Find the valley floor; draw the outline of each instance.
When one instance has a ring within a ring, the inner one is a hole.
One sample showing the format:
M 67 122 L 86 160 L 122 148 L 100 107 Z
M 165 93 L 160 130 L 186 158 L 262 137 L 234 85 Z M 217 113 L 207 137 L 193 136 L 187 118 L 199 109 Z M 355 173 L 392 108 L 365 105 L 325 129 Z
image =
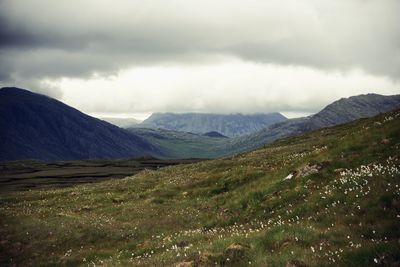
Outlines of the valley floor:
M 319 130 L 306 135 L 282 140 L 255 151 L 230 157 L 180 166 L 167 167 L 157 170 L 146 170 L 127 178 L 65 188 L 0 194 L 0 265 L 35 266 L 98 266 L 321 266 L 400 266 L 400 110 L 341 126 Z
M 81 184 L 91 183 L 118 178 L 124 178 L 135 174 L 146 169 L 157 169 L 167 166 L 198 162 L 200 160 L 160 160 L 152 158 L 141 158 L 137 159 L 105 160 L 84 160 L 49 162 L 41 161 L 22 161 L 0 162 L 0 193 L 38 189 L 65 187 Z

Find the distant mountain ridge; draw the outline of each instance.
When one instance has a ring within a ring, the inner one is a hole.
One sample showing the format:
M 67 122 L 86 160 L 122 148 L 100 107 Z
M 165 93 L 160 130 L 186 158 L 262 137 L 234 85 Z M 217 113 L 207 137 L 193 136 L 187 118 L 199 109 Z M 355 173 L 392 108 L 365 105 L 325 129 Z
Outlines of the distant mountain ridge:
M 363 95 L 354 96 L 347 98 L 342 98 L 330 104 L 316 114 L 312 116 L 313 123 L 323 125 L 324 127 L 337 125 L 362 118 L 372 117 L 380 113 L 388 112 L 400 106 L 400 95 L 387 96 L 376 94 L 365 94 Z
M 161 150 L 142 138 L 118 127 L 104 121 L 89 116 L 61 102 L 46 96 L 38 94 L 22 89 L 12 87 L 0 88 L 0 160 L 38 159 L 44 160 L 97 159 L 134 157 L 163 154 Z
M 343 98 L 330 104 L 316 114 L 306 117 L 287 120 L 283 122 L 277 123 L 251 134 L 234 138 L 209 138 L 203 135 L 193 134 L 162 129 L 146 129 L 130 128 L 129 131 L 142 137 L 152 143 L 160 146 L 167 151 L 168 155 L 173 158 L 212 158 L 231 155 L 237 153 L 253 150 L 279 139 L 291 136 L 303 134 L 317 129 L 341 124 L 363 118 L 372 117 L 378 114 L 400 108 L 400 95 L 385 96 L 373 94 L 355 96 L 348 98 Z
M 251 150 L 272 142 L 278 139 L 290 136 L 303 134 L 318 129 L 338 125 L 353 121 L 358 119 L 372 117 L 381 113 L 391 111 L 400 107 L 400 95 L 385 96 L 376 94 L 367 94 L 343 98 L 332 103 L 327 106 L 319 112 L 308 117 L 292 119 L 284 122 L 275 124 L 252 134 L 242 137 L 236 138 L 227 150 L 233 153 Z
M 338 100 L 327 106 L 316 114 L 308 117 L 281 121 L 248 135 L 231 138 L 222 138 L 221 132 L 208 131 L 207 135 L 164 129 L 132 128 L 125 130 L 106 122 L 89 116 L 52 98 L 17 88 L 1 88 L 0 93 L 0 160 L 38 159 L 43 160 L 108 159 L 150 156 L 162 158 L 211 158 L 225 156 L 251 150 L 272 142 L 278 139 L 344 123 L 400 108 L 400 95 L 388 96 L 373 94 L 355 96 Z
M 153 113 L 150 117 L 137 126 L 137 127 L 158 129 L 157 128 L 179 131 L 190 132 L 198 134 L 202 134 L 214 131 L 229 137 L 234 137 L 246 135 L 267 127 L 275 123 L 285 121 L 288 119 L 279 113 L 253 114 L 249 115 L 241 114 L 225 114 L 187 113 L 180 114 L 172 113 Z

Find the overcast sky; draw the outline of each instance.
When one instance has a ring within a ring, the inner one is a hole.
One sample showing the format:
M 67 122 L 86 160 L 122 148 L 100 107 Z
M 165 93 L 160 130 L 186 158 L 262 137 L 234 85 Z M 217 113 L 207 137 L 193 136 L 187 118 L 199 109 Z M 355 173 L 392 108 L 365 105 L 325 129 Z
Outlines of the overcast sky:
M 338 98 L 365 93 L 400 94 L 400 0 L 247 0 L 243 1 L 229 0 L 113 0 L 0 0 L 0 86 L 13 85 L 52 96 L 87 113 L 103 116 L 135 116 L 141 118 L 152 112 L 191 112 L 246 113 L 280 111 L 290 116 L 313 113 Z

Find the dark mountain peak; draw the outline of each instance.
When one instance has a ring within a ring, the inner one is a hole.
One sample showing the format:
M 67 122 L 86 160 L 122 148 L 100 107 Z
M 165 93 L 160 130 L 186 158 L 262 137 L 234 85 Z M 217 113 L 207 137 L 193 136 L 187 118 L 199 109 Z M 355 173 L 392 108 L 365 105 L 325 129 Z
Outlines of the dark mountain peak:
M 35 93 L 26 89 L 22 89 L 17 87 L 2 87 L 4 88 L 0 88 L 0 95 L 3 97 L 8 97 L 10 100 L 12 97 L 16 97 L 15 101 L 16 99 L 17 101 L 17 97 L 20 98 L 25 98 L 26 100 L 32 97 L 38 98 L 49 99 L 57 101 L 58 100 L 53 99 L 50 97 L 39 93 Z
M 25 92 L 32 93 L 28 90 L 15 87 L 3 87 L 1 88 L 0 89 L 0 93 L 9 92 Z
M 87 115 L 55 99 L 26 90 L 13 87 L 0 88 L 0 160 L 36 159 L 49 160 L 120 158 L 162 154 L 159 150 L 147 141 L 118 127 L 106 122 Z
M 18 101 L 19 99 L 23 99 L 27 100 L 32 97 L 34 96 L 39 97 L 44 97 L 49 98 L 49 97 L 39 94 L 34 93 L 28 90 L 15 87 L 4 87 L 0 89 L 0 95 L 3 101 L 6 99 L 9 101 Z
M 223 135 L 220 133 L 216 131 L 213 131 L 205 133 L 204 132 L 203 136 L 206 136 L 214 138 L 228 138 L 227 136 Z

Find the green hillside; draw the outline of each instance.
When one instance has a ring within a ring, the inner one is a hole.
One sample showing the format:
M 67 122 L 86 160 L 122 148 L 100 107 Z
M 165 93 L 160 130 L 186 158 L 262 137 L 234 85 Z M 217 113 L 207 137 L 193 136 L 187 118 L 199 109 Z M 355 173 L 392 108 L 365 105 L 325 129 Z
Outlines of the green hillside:
M 332 128 L 321 129 L 302 136 L 284 139 L 252 152 L 231 157 L 182 166 L 167 167 L 156 171 L 144 171 L 129 178 L 61 189 L 13 193 L 0 196 L 0 241 L 1 265 L 38 266 L 64 265 L 113 266 L 344 266 L 398 266 L 400 262 L 400 110 Z
M 203 159 L 215 158 L 230 154 L 232 152 L 228 147 L 234 142 L 229 138 L 220 138 L 212 137 L 186 132 L 163 129 L 137 128 L 129 128 L 128 131 L 143 138 L 143 139 L 160 148 L 163 153 L 159 155 L 155 155 L 159 158 L 176 159 L 198 158 Z

